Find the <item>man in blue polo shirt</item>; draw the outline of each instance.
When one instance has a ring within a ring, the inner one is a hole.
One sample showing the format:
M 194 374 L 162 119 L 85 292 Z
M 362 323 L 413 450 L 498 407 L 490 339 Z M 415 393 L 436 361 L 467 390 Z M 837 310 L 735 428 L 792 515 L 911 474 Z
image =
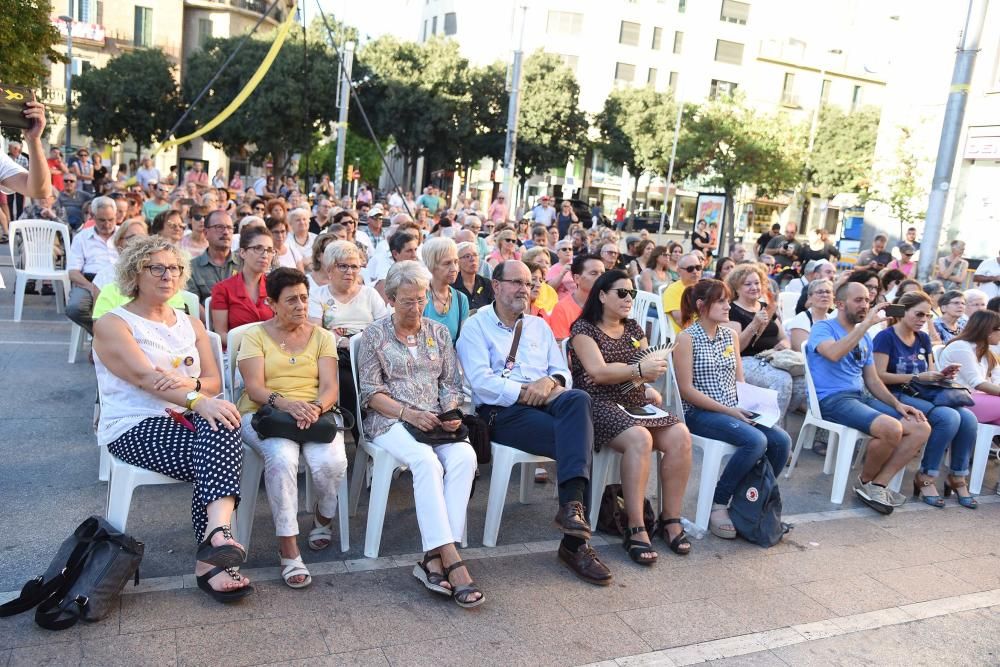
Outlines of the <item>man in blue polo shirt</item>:
M 860 283 L 844 283 L 836 291 L 837 318 L 816 322 L 812 327 L 806 349 L 808 362 L 823 419 L 854 428 L 871 436 L 864 464 L 854 491 L 862 501 L 880 513 L 888 514 L 905 502 L 905 496 L 887 488 L 891 479 L 915 457 L 919 455 L 930 434 L 930 428 L 923 413 L 902 403 L 891 394 L 879 378 L 873 364 L 872 341 L 867 331 L 884 317 L 881 312 L 886 304 L 870 308 L 868 289 Z

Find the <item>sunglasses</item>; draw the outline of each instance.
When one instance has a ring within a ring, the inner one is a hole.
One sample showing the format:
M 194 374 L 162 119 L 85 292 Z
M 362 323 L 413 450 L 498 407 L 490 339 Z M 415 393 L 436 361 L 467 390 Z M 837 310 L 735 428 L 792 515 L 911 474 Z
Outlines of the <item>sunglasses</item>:
M 634 300 L 637 294 L 638 290 L 635 289 L 619 288 L 607 290 L 610 292 L 617 294 L 618 298 L 623 299 L 627 297 Z
M 679 267 L 679 270 L 685 271 L 689 273 L 693 273 L 698 272 L 703 270 L 703 268 L 699 266 L 691 266 L 687 267 Z

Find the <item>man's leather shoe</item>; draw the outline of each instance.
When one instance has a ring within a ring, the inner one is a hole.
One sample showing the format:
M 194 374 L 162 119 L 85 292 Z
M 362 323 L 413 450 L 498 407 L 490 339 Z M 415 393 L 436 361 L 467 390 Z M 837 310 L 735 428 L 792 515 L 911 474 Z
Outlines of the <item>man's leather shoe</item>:
M 576 552 L 570 551 L 566 546 L 561 544 L 558 550 L 558 558 L 565 565 L 579 578 L 594 585 L 607 586 L 611 584 L 613 577 L 608 567 L 600 561 L 595 550 L 588 543 L 579 546 Z
M 591 539 L 591 528 L 584 513 L 584 509 L 582 503 L 578 501 L 570 501 L 561 506 L 554 520 L 555 526 L 565 534 L 587 540 Z

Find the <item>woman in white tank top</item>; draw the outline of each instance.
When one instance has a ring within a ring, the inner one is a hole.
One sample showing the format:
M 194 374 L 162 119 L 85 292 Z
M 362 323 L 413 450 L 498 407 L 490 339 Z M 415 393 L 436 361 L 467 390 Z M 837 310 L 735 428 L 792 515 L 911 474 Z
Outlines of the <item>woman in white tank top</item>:
M 201 322 L 166 304 L 188 280 L 189 264 L 186 255 L 164 238 L 155 236 L 135 240 L 125 248 L 118 261 L 117 282 L 123 294 L 133 300 L 109 312 L 94 324 L 94 356 L 102 407 L 97 440 L 115 457 L 127 463 L 193 483 L 192 519 L 197 545 L 195 572 L 199 587 L 219 602 L 232 602 L 254 592 L 249 580 L 234 569 L 245 560 L 246 550 L 231 537 L 230 522 L 239 497 L 242 456 L 239 413 L 233 403 L 213 397 L 221 390 L 221 372 L 215 361 L 210 340 Z

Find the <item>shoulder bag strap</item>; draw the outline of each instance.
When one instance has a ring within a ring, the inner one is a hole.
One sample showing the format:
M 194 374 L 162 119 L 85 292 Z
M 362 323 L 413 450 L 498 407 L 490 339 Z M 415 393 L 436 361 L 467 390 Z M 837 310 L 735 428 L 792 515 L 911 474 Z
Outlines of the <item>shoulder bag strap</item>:
M 500 375 L 506 379 L 512 371 L 514 366 L 523 324 L 523 317 L 516 322 L 513 332 L 513 338 L 510 349 L 505 362 L 504 369 Z

